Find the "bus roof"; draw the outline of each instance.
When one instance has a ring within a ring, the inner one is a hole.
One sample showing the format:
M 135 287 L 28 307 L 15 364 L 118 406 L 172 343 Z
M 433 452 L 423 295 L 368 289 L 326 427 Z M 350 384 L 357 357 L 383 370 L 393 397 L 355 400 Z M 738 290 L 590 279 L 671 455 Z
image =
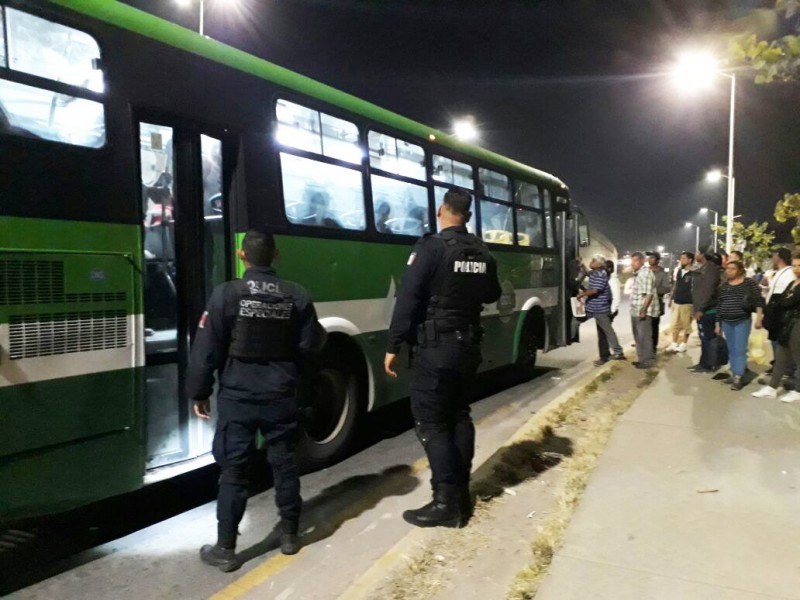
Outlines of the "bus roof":
M 434 134 L 436 143 L 489 163 L 533 177 L 566 190 L 566 185 L 557 177 L 483 148 L 461 142 L 449 135 L 324 84 L 218 41 L 202 36 L 195 32 L 115 0 L 50 0 L 51 3 L 125 29 L 216 62 L 273 82 L 287 88 L 332 104 L 349 111 L 417 137 L 427 139 Z

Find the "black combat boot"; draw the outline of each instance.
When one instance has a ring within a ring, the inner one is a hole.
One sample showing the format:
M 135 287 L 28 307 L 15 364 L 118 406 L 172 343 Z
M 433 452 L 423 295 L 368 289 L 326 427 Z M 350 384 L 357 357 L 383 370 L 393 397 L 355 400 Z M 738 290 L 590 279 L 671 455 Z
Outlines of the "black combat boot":
M 422 508 L 414 510 L 408 510 L 403 513 L 404 520 L 413 525 L 420 527 L 444 527 L 459 528 L 463 526 L 463 519 L 459 503 L 459 490 L 455 485 L 441 484 L 434 491 L 433 500 Z
M 224 572 L 230 572 L 238 569 L 241 565 L 237 557 L 233 548 L 224 548 L 216 544 L 212 545 L 203 545 L 200 551 L 201 561 L 208 565 L 217 567 Z
M 299 551 L 300 547 L 298 536 L 298 523 L 294 521 L 280 520 L 268 535 L 265 541 L 271 547 L 280 547 L 282 553 L 286 555 L 291 555 L 295 554 Z
M 463 525 L 472 517 L 474 508 L 472 496 L 468 485 L 459 489 L 458 500 L 459 507 L 462 517 Z

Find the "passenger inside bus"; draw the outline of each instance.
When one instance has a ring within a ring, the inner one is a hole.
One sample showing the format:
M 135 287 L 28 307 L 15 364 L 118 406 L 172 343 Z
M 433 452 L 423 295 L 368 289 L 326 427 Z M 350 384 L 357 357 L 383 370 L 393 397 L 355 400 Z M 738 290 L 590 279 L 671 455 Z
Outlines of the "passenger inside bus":
M 335 215 L 329 211 L 330 201 L 330 197 L 327 192 L 319 191 L 314 191 L 310 195 L 306 194 L 304 200 L 305 215 L 300 222 L 305 225 L 313 225 L 331 228 L 340 228 L 342 227 Z
M 380 200 L 375 209 L 375 226 L 377 231 L 381 233 L 393 233 L 387 224 L 391 215 L 391 205 L 384 199 Z

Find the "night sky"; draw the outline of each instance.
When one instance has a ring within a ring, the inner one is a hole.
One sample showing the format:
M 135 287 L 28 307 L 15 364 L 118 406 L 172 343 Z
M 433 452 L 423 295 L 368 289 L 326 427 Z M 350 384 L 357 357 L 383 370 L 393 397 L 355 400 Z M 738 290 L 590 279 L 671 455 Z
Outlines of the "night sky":
M 429 125 L 449 131 L 452 116 L 473 115 L 482 130 L 481 145 L 556 175 L 569 185 L 574 201 L 588 213 L 593 227 L 608 235 L 621 252 L 664 245 L 674 251 L 694 246 L 694 231 L 682 227 L 687 220 L 706 225 L 708 219 L 696 212 L 702 206 L 725 212 L 726 185 L 703 182 L 706 169 L 727 166 L 729 82 L 721 77 L 710 92 L 686 96 L 663 73 L 686 45 L 711 45 L 739 19 L 770 2 L 679 0 L 556 0 L 505 2 L 501 0 L 436 2 L 419 0 L 238 0 L 238 9 L 224 8 L 225 0 L 207 0 L 205 34 Z M 746 222 L 771 219 L 775 202 L 786 192 L 800 192 L 800 85 L 755 86 L 742 74 L 737 96 L 735 167 L 737 178 L 736 210 Z M 128 0 L 130 4 L 196 29 L 197 9 L 180 9 L 173 0 Z M 780 236 L 788 241 L 785 225 Z

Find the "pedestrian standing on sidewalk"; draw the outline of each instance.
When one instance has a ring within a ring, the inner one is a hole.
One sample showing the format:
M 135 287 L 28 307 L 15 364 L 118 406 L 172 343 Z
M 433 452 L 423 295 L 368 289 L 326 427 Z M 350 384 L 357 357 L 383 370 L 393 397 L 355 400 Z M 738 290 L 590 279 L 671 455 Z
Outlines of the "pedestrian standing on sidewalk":
M 688 370 L 694 373 L 710 373 L 722 365 L 713 364 L 714 360 L 711 351 L 711 344 L 716 336 L 715 331 L 716 313 L 719 295 L 719 286 L 721 274 L 720 266 L 714 261 L 715 256 L 710 253 L 700 253 L 695 257 L 699 267 L 693 274 L 692 289 L 692 308 L 698 327 L 698 331 L 701 342 L 701 356 L 699 362 Z
M 631 255 L 631 264 L 634 274 L 630 303 L 631 324 L 635 342 L 638 360 L 633 363 L 636 368 L 645 369 L 655 365 L 655 355 L 652 339 L 652 319 L 659 314 L 658 299 L 655 292 L 655 276 L 645 264 L 645 256 L 640 252 L 636 252 Z
M 723 381 L 736 391 L 741 390 L 744 386 L 743 378 L 746 371 L 748 341 L 753 324 L 751 316 L 754 311 L 756 315 L 755 327 L 759 330 L 762 326 L 764 300 L 758 286 L 753 279 L 746 277 L 744 266 L 740 261 L 729 260 L 726 266 L 727 282 L 720 287 L 715 333 L 723 335 L 727 343 L 731 372 L 731 376 Z
M 647 253 L 649 267 L 655 278 L 655 290 L 658 301 L 659 313 L 651 321 L 652 331 L 652 338 L 654 355 L 657 351 L 658 343 L 660 336 L 660 324 L 661 318 L 665 313 L 664 296 L 671 291 L 670 273 L 660 266 L 661 254 L 655 250 Z
M 587 298 L 585 305 L 587 317 L 595 319 L 598 336 L 599 359 L 594 362 L 595 366 L 601 366 L 610 360 L 624 360 L 623 350 L 619 342 L 611 321 L 611 304 L 612 300 L 605 258 L 600 255 L 594 255 L 591 260 L 588 281 L 589 289 L 578 291 L 578 298 Z M 605 344 L 600 340 L 605 339 Z
M 769 333 L 773 351 L 773 357 L 777 356 L 778 350 L 777 337 L 783 325 L 779 316 L 782 310 L 781 305 L 781 297 L 794 278 L 791 265 L 792 257 L 788 249 L 780 248 L 773 253 L 772 260 L 774 270 L 769 280 L 765 298 L 764 321 L 764 326 Z M 795 370 L 794 365 L 790 365 L 786 374 L 791 375 Z M 767 371 L 768 375 L 773 371 L 772 367 Z
M 672 309 L 672 329 L 673 343 L 667 348 L 667 352 L 675 352 L 682 353 L 686 351 L 688 339 L 691 333 L 692 313 L 692 289 L 694 253 L 686 251 L 680 254 L 680 264 L 676 272 L 670 302 Z
M 773 296 L 772 311 L 772 323 L 769 335 L 774 338 L 776 348 L 774 364 L 769 384 L 751 395 L 760 398 L 776 398 L 783 378 L 794 365 L 799 364 L 800 358 L 800 253 L 796 253 L 792 258 L 791 269 L 794 279 L 780 294 Z M 784 402 L 794 402 L 800 399 L 800 392 L 793 390 L 781 396 L 780 400 Z
M 501 297 L 496 261 L 482 240 L 469 233 L 466 226 L 471 216 L 471 197 L 465 190 L 455 189 L 447 192 L 437 214 L 439 234 L 427 234 L 418 240 L 409 258 L 389 328 L 389 340 L 384 366 L 387 376 L 397 377 L 394 367 L 396 357 L 404 343 L 414 347 L 410 385 L 411 407 L 417 435 L 427 456 L 432 474 L 433 500 L 421 508 L 403 512 L 403 519 L 418 527 L 462 527 L 469 518 L 472 508 L 469 484 L 475 445 L 475 430 L 470 414 L 470 387 L 472 379 L 482 360 L 480 346 L 482 335 L 480 315 L 484 304 L 495 303 Z

